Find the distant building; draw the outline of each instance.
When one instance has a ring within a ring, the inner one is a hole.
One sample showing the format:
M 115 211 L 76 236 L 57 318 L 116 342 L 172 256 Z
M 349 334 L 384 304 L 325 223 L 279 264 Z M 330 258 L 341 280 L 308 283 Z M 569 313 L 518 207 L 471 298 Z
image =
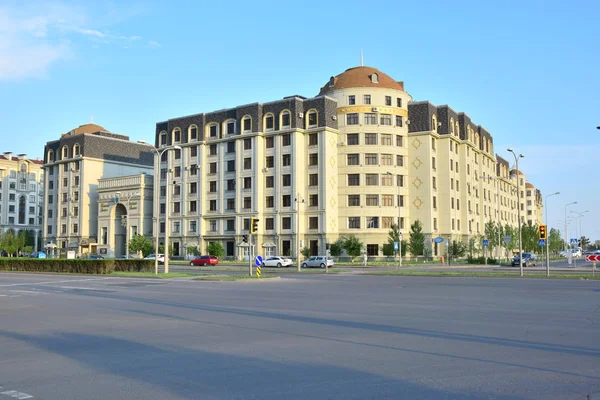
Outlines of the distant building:
M 10 152 L 5 152 L 0 158 L 0 229 L 3 234 L 11 229 L 16 236 L 23 231 L 27 232 L 29 245 L 36 251 L 40 248 L 41 242 L 42 214 L 43 208 L 44 172 L 42 168 L 43 161 L 38 159 L 30 159 L 24 154 L 14 155 Z
M 98 222 L 99 197 L 98 188 L 100 179 L 121 177 L 129 175 L 153 174 L 153 154 L 148 146 L 129 141 L 127 136 L 112 133 L 100 126 L 92 124 L 86 124 L 62 135 L 59 140 L 48 142 L 45 147 L 44 162 L 45 175 L 44 194 L 45 202 L 43 216 L 43 229 L 44 245 L 50 249 L 57 248 L 60 255 L 71 249 L 80 255 L 97 252 L 98 245 L 106 245 L 102 236 L 99 243 Z M 127 209 L 123 211 L 117 203 L 105 202 L 113 219 L 116 220 L 118 212 L 127 214 Z

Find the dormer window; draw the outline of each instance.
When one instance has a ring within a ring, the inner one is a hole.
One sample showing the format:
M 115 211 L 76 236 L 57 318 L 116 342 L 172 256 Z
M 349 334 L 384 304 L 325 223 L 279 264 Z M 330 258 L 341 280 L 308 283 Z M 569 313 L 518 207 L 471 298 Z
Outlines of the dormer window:
M 181 132 L 178 128 L 174 130 L 173 135 L 173 143 L 180 143 L 181 141 Z
M 274 128 L 274 116 L 271 114 L 270 114 L 266 116 L 265 121 L 265 126 L 266 130 L 273 130 Z
M 329 81 L 329 87 L 334 87 L 335 82 L 335 78 L 332 76 Z
M 312 127 L 317 125 L 317 112 L 315 111 L 310 111 L 308 114 L 308 126 L 311 127 Z
M 235 121 L 228 121 L 227 124 L 226 128 L 227 130 L 227 134 L 230 135 L 235 134 Z
M 189 130 L 189 141 L 196 141 L 197 139 L 197 127 L 195 126 L 191 126 Z
M 435 114 L 434 116 L 433 114 L 431 122 L 432 124 L 432 131 L 437 132 L 437 122 Z
M 20 167 L 21 168 L 21 172 L 23 173 L 27 172 L 27 165 L 24 163 L 22 163 Z
M 47 162 L 49 163 L 54 161 L 54 153 L 51 149 L 50 151 L 49 149 L 47 157 Z
M 378 74 L 377 73 L 373 73 L 371 76 L 371 79 L 372 83 L 379 83 L 378 76 Z
M 214 124 L 209 127 L 209 137 L 212 138 L 217 138 L 218 136 L 218 125 Z
M 167 133 L 165 132 L 161 132 L 160 135 L 160 146 L 166 146 L 167 144 Z
M 289 111 L 283 111 L 281 115 L 281 124 L 282 128 L 288 128 L 290 127 L 291 115 Z
M 73 147 L 73 155 L 75 156 L 79 156 L 80 154 L 80 148 L 79 144 L 75 144 Z
M 62 150 L 62 159 L 67 159 L 69 157 L 69 153 L 68 148 L 67 146 L 64 146 Z

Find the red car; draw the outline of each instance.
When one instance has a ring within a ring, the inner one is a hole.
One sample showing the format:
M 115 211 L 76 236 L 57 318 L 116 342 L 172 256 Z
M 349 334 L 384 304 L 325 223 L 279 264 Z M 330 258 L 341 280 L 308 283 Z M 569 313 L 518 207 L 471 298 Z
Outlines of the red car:
M 206 255 L 208 256 L 200 256 L 197 258 L 191 261 L 190 264 L 192 266 L 196 266 L 200 265 L 202 266 L 213 265 L 217 265 L 218 263 L 218 258 L 214 256 Z

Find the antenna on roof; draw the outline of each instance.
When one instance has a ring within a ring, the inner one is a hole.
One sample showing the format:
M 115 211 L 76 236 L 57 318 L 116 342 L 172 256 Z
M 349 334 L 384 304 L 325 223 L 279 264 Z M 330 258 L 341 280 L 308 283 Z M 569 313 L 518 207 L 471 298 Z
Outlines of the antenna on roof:
M 360 66 L 362 67 L 364 65 L 363 60 L 363 50 L 361 47 L 360 54 Z

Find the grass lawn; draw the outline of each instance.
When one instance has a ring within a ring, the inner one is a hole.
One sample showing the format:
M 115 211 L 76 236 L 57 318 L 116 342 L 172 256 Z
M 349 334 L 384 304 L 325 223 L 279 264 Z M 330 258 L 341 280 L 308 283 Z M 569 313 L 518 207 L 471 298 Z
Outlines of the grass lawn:
M 410 276 L 428 276 L 451 277 L 510 277 L 516 278 L 520 277 L 519 271 L 511 272 L 487 272 L 465 271 L 453 272 L 455 271 L 426 271 L 404 270 L 397 271 L 391 271 L 371 272 L 364 275 L 387 275 Z M 590 274 L 577 274 L 551 274 L 550 279 L 600 279 L 600 273 L 593 276 Z M 545 275 L 545 271 L 538 273 L 524 273 L 524 278 L 544 278 L 549 279 Z
M 264 276 L 264 275 L 259 278 L 255 275 L 251 276 L 245 275 L 199 275 L 201 276 L 195 275 L 198 276 L 192 280 L 216 281 L 231 281 L 260 280 L 278 278 L 280 276 Z
M 133 277 L 154 278 L 159 279 L 178 278 L 185 277 L 196 276 L 196 274 L 184 273 L 177 272 L 173 273 L 162 273 L 156 274 L 153 272 L 114 272 L 110 274 L 110 276 L 127 277 Z

